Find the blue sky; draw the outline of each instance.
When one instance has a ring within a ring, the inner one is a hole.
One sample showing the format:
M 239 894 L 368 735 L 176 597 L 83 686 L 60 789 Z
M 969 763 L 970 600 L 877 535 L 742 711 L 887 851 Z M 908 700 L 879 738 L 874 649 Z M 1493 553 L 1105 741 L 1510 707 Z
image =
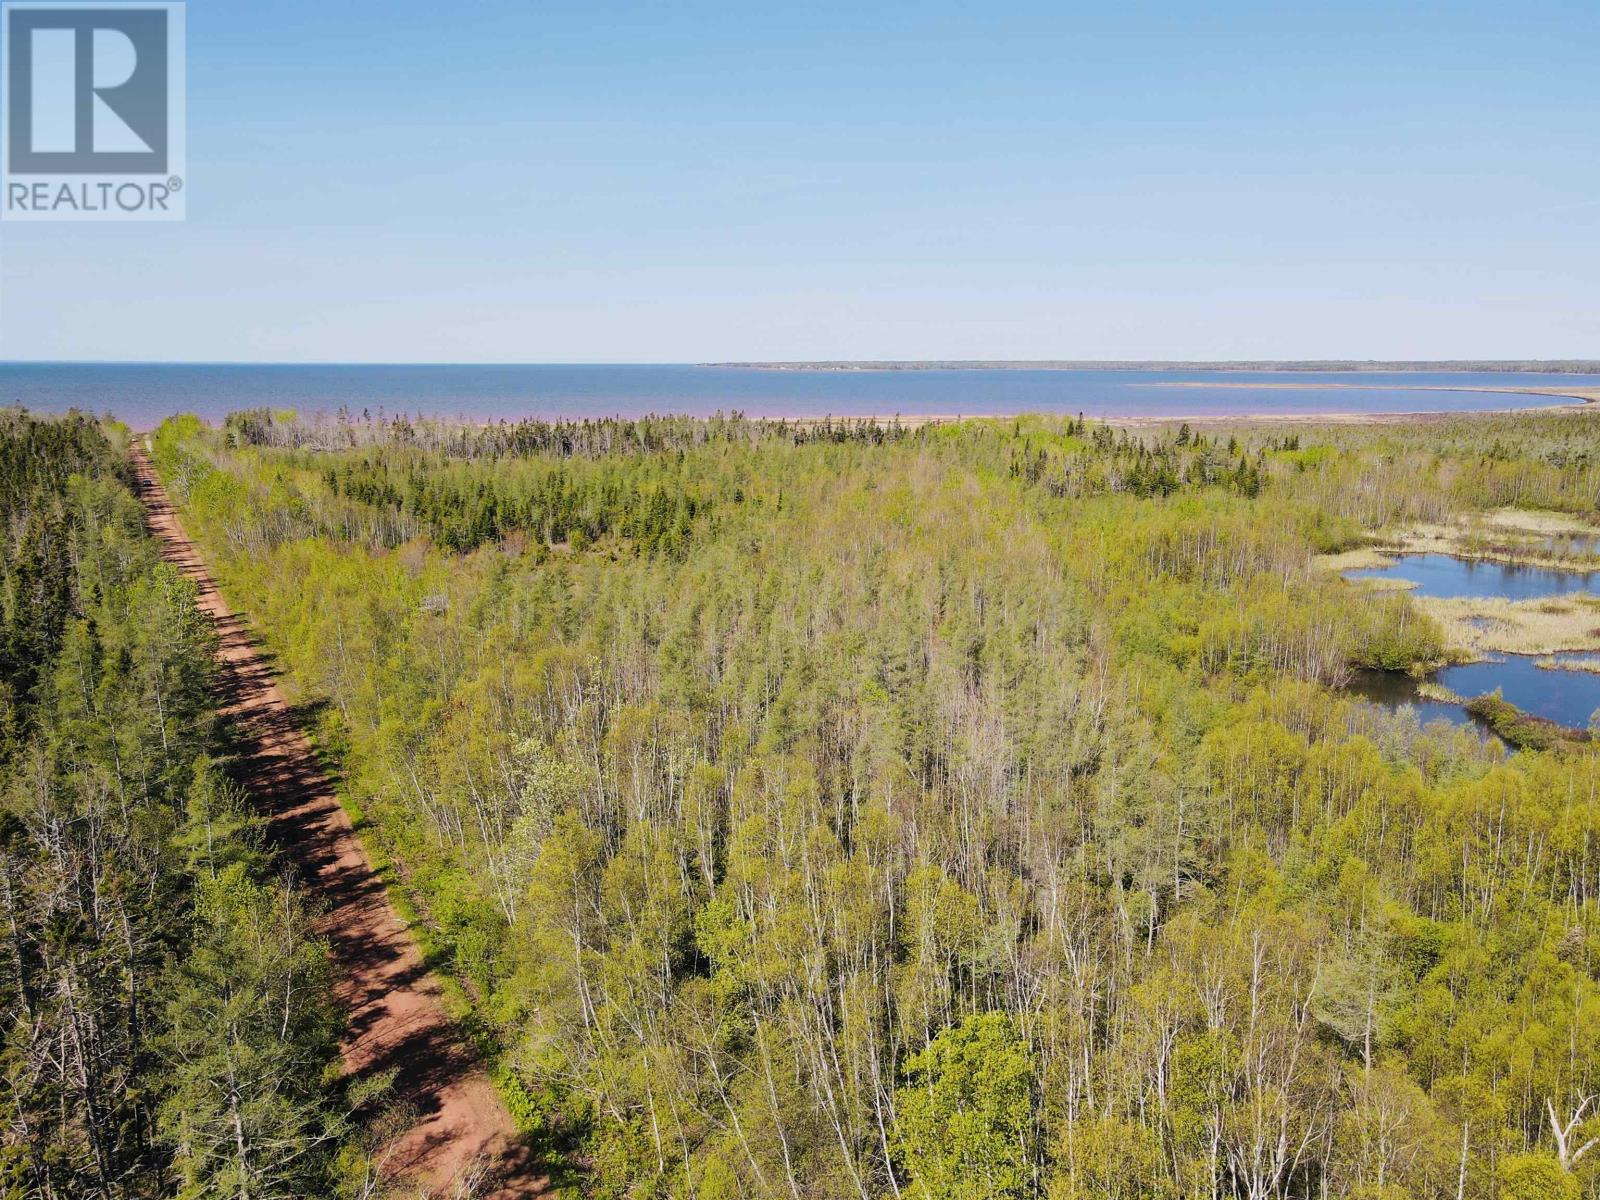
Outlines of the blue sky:
M 7 358 L 312 361 L 677 361 L 830 358 L 1600 357 L 1600 4 L 1588 3 L 835 4 L 531 3 L 526 0 L 192 0 L 189 6 L 188 221 L 184 224 L 7 224 L 0 228 L 0 354 Z

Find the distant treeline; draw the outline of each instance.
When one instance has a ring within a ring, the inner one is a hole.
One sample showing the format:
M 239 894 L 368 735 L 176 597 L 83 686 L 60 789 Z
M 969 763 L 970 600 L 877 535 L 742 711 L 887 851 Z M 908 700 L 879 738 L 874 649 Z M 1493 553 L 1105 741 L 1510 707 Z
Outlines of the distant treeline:
M 225 441 L 232 447 L 251 446 L 331 452 L 374 446 L 401 446 L 463 459 L 548 455 L 560 458 L 635 455 L 688 450 L 714 444 L 746 444 L 774 439 L 796 445 L 820 442 L 878 445 L 906 437 L 911 430 L 897 421 L 843 418 L 784 420 L 751 419 L 736 411 L 707 418 L 676 415 L 547 421 L 533 418 L 472 422 L 455 418 L 360 412 L 343 407 L 333 414 L 300 414 L 292 410 L 249 409 L 229 414 L 224 424 Z
M 587 546 L 612 533 L 637 553 L 683 555 L 697 525 L 704 527 L 717 507 L 783 499 L 757 472 L 731 476 L 686 465 L 689 452 L 822 445 L 868 448 L 902 443 L 929 447 L 952 442 L 948 430 L 859 421 L 749 421 L 736 414 L 707 421 L 682 418 L 549 423 L 532 420 L 479 426 L 388 420 L 306 420 L 254 410 L 229 416 L 223 432 L 231 445 L 320 451 L 322 480 L 332 498 L 356 501 L 370 511 L 354 522 L 347 507 L 324 505 L 316 533 L 346 536 L 362 525 L 381 533 L 377 544 L 389 547 L 421 532 L 451 550 L 466 551 L 513 534 L 527 535 L 543 546 Z M 1020 421 L 998 424 L 989 438 L 1004 439 L 1005 470 L 1059 498 L 1119 492 L 1145 498 L 1215 485 L 1252 498 L 1263 486 L 1267 444 L 1248 454 L 1237 437 L 1212 440 L 1187 426 L 1137 435 L 1077 418 L 1024 435 Z M 357 446 L 360 455 L 334 453 Z

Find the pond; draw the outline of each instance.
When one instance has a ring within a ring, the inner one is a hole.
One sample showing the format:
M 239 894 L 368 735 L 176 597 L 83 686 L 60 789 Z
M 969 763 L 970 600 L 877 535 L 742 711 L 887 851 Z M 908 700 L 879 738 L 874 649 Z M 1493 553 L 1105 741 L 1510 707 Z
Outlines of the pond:
M 1424 724 L 1442 720 L 1461 727 L 1475 724 L 1460 704 L 1423 698 L 1420 694 L 1418 680 L 1403 672 L 1366 669 L 1354 672 L 1347 686 L 1349 692 L 1372 703 L 1391 709 L 1409 706 L 1414 709 L 1419 721 Z
M 1594 655 L 1554 655 L 1555 669 L 1539 666 L 1539 659 L 1529 655 L 1504 654 L 1482 661 L 1446 667 L 1434 672 L 1427 680 L 1467 700 L 1499 689 L 1504 699 L 1524 712 L 1574 729 L 1587 729 L 1600 704 L 1600 673 L 1562 666 L 1580 660 L 1593 661 Z M 1600 571 L 1571 571 L 1507 563 L 1470 560 L 1434 553 L 1402 555 L 1392 567 L 1347 572 L 1347 578 L 1403 579 L 1415 584 L 1412 595 L 1437 598 L 1492 597 L 1518 601 L 1592 590 L 1600 581 Z M 1411 705 L 1423 723 L 1441 719 L 1460 725 L 1472 723 L 1461 704 L 1421 696 L 1418 680 L 1399 672 L 1361 671 L 1350 681 L 1351 692 L 1388 708 Z
M 1500 562 L 1462 559 L 1447 554 L 1427 553 L 1400 556 L 1394 566 L 1350 571 L 1345 576 L 1350 579 L 1404 580 L 1416 584 L 1411 593 L 1417 596 L 1440 598 L 1477 597 L 1496 597 L 1517 601 L 1588 590 L 1600 583 L 1600 571 L 1563 570 Z
M 1600 704 L 1600 673 L 1571 669 L 1549 669 L 1540 667 L 1532 656 L 1506 655 L 1495 660 L 1446 667 L 1430 676 L 1432 681 L 1467 699 L 1500 689 L 1503 698 L 1526 713 L 1575 729 L 1586 729 Z M 1423 698 L 1418 691 L 1418 681 L 1401 672 L 1361 671 L 1351 680 L 1350 691 L 1391 709 L 1409 703 L 1423 723 L 1440 719 L 1463 725 L 1471 722 L 1460 704 Z M 1555 656 L 1558 663 L 1589 656 Z
M 1600 553 L 1600 534 L 1568 532 L 1548 535 L 1540 540 L 1538 544 L 1544 552 L 1553 555 L 1580 556 L 1594 556 Z

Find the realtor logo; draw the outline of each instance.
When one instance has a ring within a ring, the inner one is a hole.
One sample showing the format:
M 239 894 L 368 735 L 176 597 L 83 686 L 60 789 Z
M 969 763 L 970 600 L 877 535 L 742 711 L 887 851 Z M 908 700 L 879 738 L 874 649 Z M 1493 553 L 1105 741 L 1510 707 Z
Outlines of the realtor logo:
M 7 219 L 181 220 L 184 214 L 184 7 L 182 3 L 46 3 L 17 1 L 0 5 L 0 56 L 5 114 L 0 130 L 0 164 L 4 177 L 2 214 Z

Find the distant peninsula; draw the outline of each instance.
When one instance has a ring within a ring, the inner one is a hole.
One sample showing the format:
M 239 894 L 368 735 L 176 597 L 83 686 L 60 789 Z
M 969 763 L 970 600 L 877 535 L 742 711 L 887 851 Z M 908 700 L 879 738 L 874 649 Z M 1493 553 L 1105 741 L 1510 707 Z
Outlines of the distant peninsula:
M 1254 360 L 1214 361 L 1055 360 L 864 360 L 860 361 L 792 361 L 703 363 L 699 366 L 769 370 L 854 371 L 985 370 L 1119 370 L 1259 372 L 1474 372 L 1600 374 L 1600 360 L 1441 360 L 1437 361 L 1311 360 L 1279 361 Z

